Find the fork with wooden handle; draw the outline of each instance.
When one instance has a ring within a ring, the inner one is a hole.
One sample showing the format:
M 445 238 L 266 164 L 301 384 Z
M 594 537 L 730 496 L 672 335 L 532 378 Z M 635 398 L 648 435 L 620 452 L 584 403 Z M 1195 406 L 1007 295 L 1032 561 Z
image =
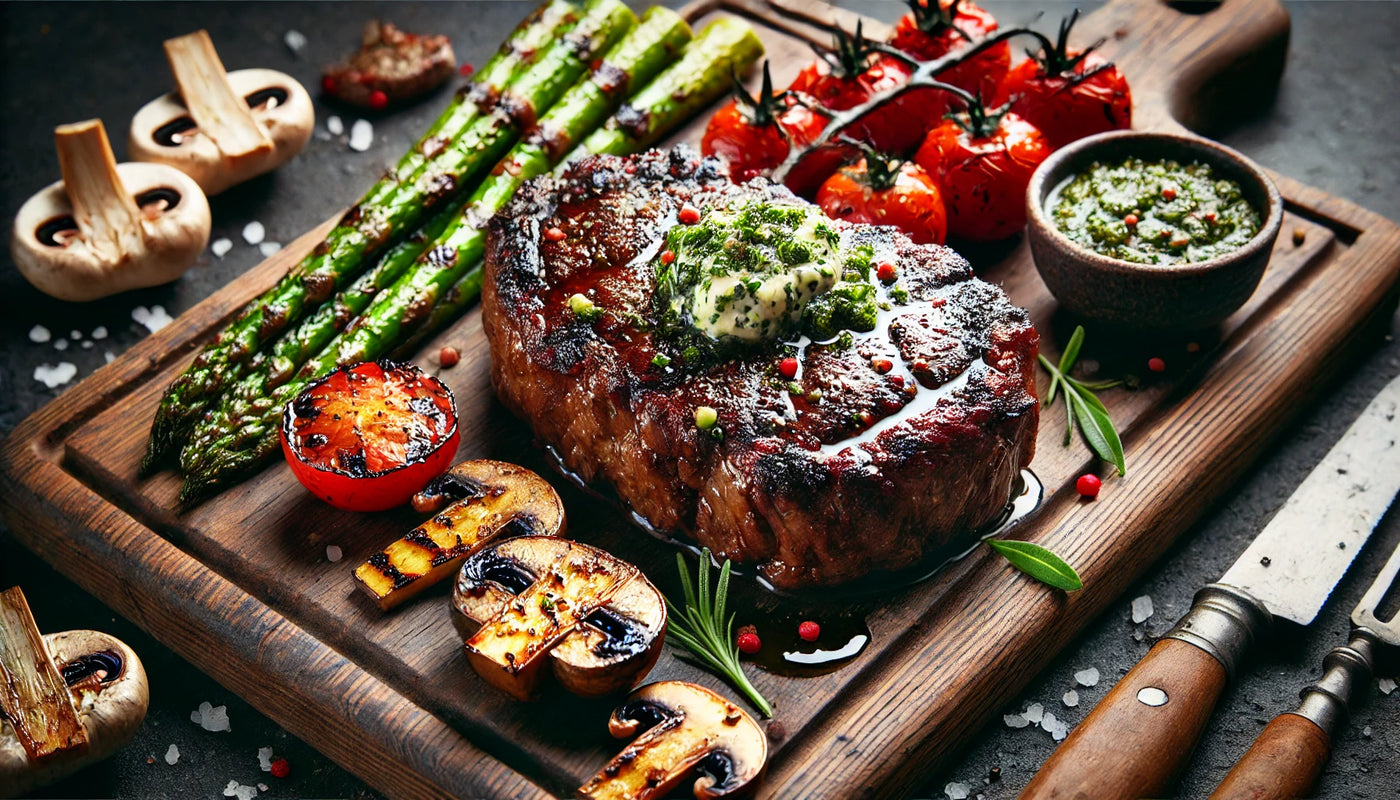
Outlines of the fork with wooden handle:
M 1324 767 L 1330 752 L 1330 741 L 1346 713 L 1350 701 L 1363 695 L 1372 673 L 1374 649 L 1378 643 L 1400 648 L 1400 613 L 1383 622 L 1375 615 L 1400 573 L 1400 547 L 1398 547 L 1351 615 L 1353 628 L 1348 644 L 1333 649 L 1324 660 L 1325 673 L 1319 681 L 1301 691 L 1302 700 L 1297 710 L 1278 715 L 1265 729 L 1212 795 L 1209 800 L 1289 800 L 1306 796 Z

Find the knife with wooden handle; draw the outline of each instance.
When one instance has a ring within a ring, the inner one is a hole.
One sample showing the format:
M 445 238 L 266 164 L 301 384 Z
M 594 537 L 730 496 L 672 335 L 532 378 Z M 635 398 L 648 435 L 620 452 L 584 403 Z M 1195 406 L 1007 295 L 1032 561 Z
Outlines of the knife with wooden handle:
M 1165 796 L 1170 782 L 1189 757 L 1228 680 L 1232 678 L 1253 642 L 1267 633 L 1275 616 L 1306 625 L 1312 622 L 1400 489 L 1400 423 L 1400 381 L 1398 377 L 1383 389 L 1221 579 L 1196 593 L 1193 607 L 1110 692 L 1055 751 L 1019 797 L 1023 800 L 1132 800 Z
M 1325 659 L 1323 678 L 1301 691 L 1302 701 L 1296 711 L 1281 714 L 1271 722 L 1211 796 L 1209 800 L 1287 800 L 1307 796 L 1326 763 L 1330 750 L 1330 743 L 1351 701 L 1365 692 L 1372 674 L 1375 647 L 1378 643 L 1400 648 L 1400 615 L 1392 615 L 1388 621 L 1379 620 L 1376 613 L 1400 574 L 1400 550 L 1398 546 L 1350 617 L 1353 626 L 1349 644 L 1332 649 Z

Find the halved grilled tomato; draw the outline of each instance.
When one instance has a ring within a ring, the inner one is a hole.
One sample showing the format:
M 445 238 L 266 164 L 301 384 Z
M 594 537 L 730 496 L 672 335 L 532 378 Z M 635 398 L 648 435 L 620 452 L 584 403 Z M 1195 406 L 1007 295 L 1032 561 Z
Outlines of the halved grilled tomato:
M 379 511 L 403 505 L 432 479 L 449 469 L 459 445 L 459 428 L 454 398 L 447 386 L 412 365 L 381 361 L 342 367 L 308 385 L 284 410 L 281 434 L 284 454 L 296 477 L 313 494 L 339 508 L 352 511 Z

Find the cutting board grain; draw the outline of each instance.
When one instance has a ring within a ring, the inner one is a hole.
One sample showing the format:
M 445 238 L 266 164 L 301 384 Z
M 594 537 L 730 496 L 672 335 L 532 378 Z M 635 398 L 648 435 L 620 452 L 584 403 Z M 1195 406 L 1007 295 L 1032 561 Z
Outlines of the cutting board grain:
M 55 567 L 287 728 L 392 797 L 534 798 L 569 794 L 620 747 L 605 733 L 609 701 L 583 701 L 554 692 L 535 704 L 515 703 L 487 686 L 468 668 L 447 614 L 444 586 L 388 614 L 354 589 L 353 567 L 418 521 L 407 511 L 364 516 L 338 512 L 306 494 L 282 464 L 186 513 L 175 511 L 176 476 L 135 477 L 149 421 L 163 388 L 229 317 L 318 241 L 320 229 L 302 237 L 26 420 L 0 449 L 0 506 L 17 537 Z M 1077 567 L 1087 586 L 1072 596 L 1040 586 L 981 549 L 919 584 L 867 600 L 872 644 L 851 666 L 825 676 L 799 679 L 755 671 L 754 681 L 776 706 L 772 763 L 761 795 L 776 798 L 886 798 L 911 791 L 1149 565 L 1247 470 L 1271 439 L 1361 351 L 1393 304 L 1400 271 L 1400 231 L 1391 223 L 1351 204 L 1276 175 L 1289 210 L 1267 274 L 1250 303 L 1215 331 L 1191 341 L 1122 342 L 1090 333 L 1086 354 L 1107 374 L 1136 373 L 1141 387 L 1102 393 L 1126 441 L 1128 477 L 1108 478 L 1097 502 L 1080 501 L 1072 478 L 1097 466 L 1080 444 L 1062 447 L 1065 420 L 1058 405 L 1044 415 L 1033 469 L 1047 487 L 1043 507 L 1010 534 L 1052 547 Z M 1229 2 L 1206 14 L 1183 14 L 1167 4 L 1117 0 L 1081 22 L 1075 37 L 1084 44 L 1104 37 L 1103 52 L 1118 62 L 1134 88 L 1136 128 L 1211 130 L 1248 104 L 1266 101 L 1283 65 L 1289 20 L 1272 0 Z M 457 395 L 462 423 L 462 455 L 520 462 L 549 476 L 564 496 L 573 535 L 635 562 L 666 592 L 676 590 L 672 550 L 632 528 L 623 514 L 553 474 L 526 429 L 497 403 L 489 387 L 489 355 L 475 310 L 425 347 L 417 362 L 434 372 L 441 345 L 458 347 L 463 361 L 440 374 Z M 855 16 L 819 4 L 782 0 L 785 11 L 756 0 L 715 0 L 686 9 L 698 24 L 717 14 L 741 13 L 759 26 L 781 86 L 811 59 L 806 40 L 825 41 L 824 22 L 854 28 Z M 973 254 L 984 275 L 1029 309 L 1052 357 L 1074 322 L 1061 318 L 1020 241 Z M 690 679 L 726 692 L 722 683 L 667 652 L 650 677 Z M 1165 374 L 1145 371 L 1150 355 L 1168 362 Z M 331 543 L 343 549 L 344 561 L 329 563 L 324 552 Z M 703 117 L 676 139 L 697 141 Z M 881 37 L 884 26 L 867 22 L 867 33 Z

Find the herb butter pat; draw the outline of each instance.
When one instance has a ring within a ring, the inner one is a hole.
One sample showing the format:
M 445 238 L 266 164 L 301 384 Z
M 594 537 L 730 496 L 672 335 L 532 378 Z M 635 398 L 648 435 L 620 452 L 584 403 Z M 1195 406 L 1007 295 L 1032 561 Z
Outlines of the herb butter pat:
M 748 344 L 776 340 L 793 332 L 804 320 L 804 312 L 815 300 L 852 280 L 868 286 L 870 255 L 866 247 L 843 248 L 842 238 L 816 207 L 752 201 L 735 208 L 707 209 L 695 224 L 675 226 L 667 235 L 666 251 L 672 255 L 658 267 L 658 300 L 665 327 L 693 329 L 716 341 Z

